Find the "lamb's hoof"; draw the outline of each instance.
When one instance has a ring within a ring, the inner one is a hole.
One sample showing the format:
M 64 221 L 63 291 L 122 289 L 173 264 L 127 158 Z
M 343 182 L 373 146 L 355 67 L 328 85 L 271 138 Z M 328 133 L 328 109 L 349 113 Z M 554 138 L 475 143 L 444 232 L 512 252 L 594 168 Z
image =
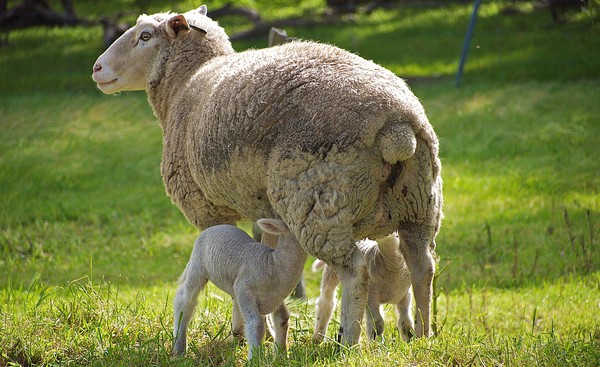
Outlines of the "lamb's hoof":
M 315 344 L 319 344 L 323 342 L 324 338 L 324 335 L 320 333 L 315 333 L 312 338 L 312 342 Z

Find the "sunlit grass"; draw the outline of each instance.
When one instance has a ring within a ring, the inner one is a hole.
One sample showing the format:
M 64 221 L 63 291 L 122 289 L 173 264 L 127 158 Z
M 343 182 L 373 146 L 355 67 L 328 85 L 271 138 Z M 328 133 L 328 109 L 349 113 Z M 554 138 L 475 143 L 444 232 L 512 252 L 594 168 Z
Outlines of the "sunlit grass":
M 510 362 L 520 365 L 560 365 L 572 360 L 581 366 L 592 366 L 597 361 L 600 330 L 597 325 L 590 329 L 588 321 L 594 318 L 600 297 L 595 291 L 600 284 L 600 275 L 597 273 L 585 278 L 578 277 L 523 287 L 517 290 L 475 289 L 468 288 L 439 295 L 438 336 L 429 340 L 415 340 L 409 344 L 403 343 L 391 325 L 379 341 L 366 342 L 351 349 L 336 350 L 331 344 L 314 345 L 309 341 L 313 302 L 291 302 L 289 306 L 292 313 L 289 358 L 297 363 L 316 365 L 366 365 L 382 366 L 391 363 L 414 363 L 426 365 L 452 364 L 475 358 L 481 364 Z M 115 285 L 86 276 L 60 285 L 48 286 L 35 277 L 24 289 L 5 287 L 0 292 L 0 302 L 3 306 L 5 334 L 20 336 L 12 341 L 0 338 L 4 353 L 14 361 L 33 363 L 84 363 L 91 360 L 95 364 L 127 365 L 131 362 L 186 365 L 191 364 L 231 365 L 244 361 L 244 345 L 236 345 L 229 340 L 228 331 L 231 308 L 229 297 L 210 284 L 200 297 L 196 315 L 190 329 L 190 346 L 188 355 L 182 359 L 169 357 L 172 318 L 170 304 L 175 289 L 173 282 L 137 286 Z M 15 314 L 37 319 L 35 324 L 17 320 Z M 394 323 L 390 306 L 386 307 L 389 326 Z M 565 315 L 579 314 L 576 321 Z M 69 344 L 60 343 L 64 339 L 72 340 Z M 267 353 L 267 360 L 274 358 Z

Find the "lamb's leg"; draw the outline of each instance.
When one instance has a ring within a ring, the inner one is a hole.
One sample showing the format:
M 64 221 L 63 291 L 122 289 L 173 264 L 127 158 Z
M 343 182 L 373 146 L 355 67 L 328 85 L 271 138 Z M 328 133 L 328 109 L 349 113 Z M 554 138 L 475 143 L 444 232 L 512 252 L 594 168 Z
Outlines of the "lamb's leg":
M 302 274 L 299 281 L 296 286 L 294 290 L 291 294 L 291 297 L 297 299 L 306 299 L 306 293 L 303 274 Z
M 433 255 L 435 248 L 435 243 L 433 240 L 433 234 L 435 231 L 432 227 L 410 224 L 406 224 L 400 227 L 399 233 L 405 243 L 400 246 L 404 257 L 411 272 L 411 279 L 416 305 L 416 318 L 415 333 L 418 338 L 422 336 L 431 337 L 430 325 L 431 305 L 433 290 L 432 286 L 435 269 L 435 261 Z
M 336 305 L 336 290 L 339 280 L 333 269 L 327 265 L 323 271 L 321 283 L 320 294 L 316 302 L 316 308 L 315 327 L 313 337 L 313 341 L 317 342 L 321 342 L 326 334 L 328 324 L 331 318 L 334 309 Z
M 367 303 L 368 283 L 368 275 L 366 263 L 363 255 L 356 247 L 352 254 L 351 260 L 349 264 L 341 266 L 335 266 L 335 270 L 342 284 L 341 318 L 340 325 L 340 329 L 338 338 L 341 343 L 347 345 L 352 345 L 357 343 L 360 337 L 362 317 Z
M 381 311 L 379 300 L 379 294 L 373 289 L 369 289 L 368 300 L 367 306 L 365 312 L 367 330 L 369 338 L 373 340 L 378 336 L 382 334 L 384 330 L 384 320 Z
M 400 335 L 404 341 L 409 341 L 414 333 L 414 321 L 411 313 L 412 309 L 412 298 L 410 288 L 403 299 L 396 305 L 396 309 L 398 317 L 397 322 L 397 327 Z
M 232 333 L 233 337 L 244 337 L 244 320 L 241 314 L 237 300 L 233 298 L 232 317 Z
M 289 325 L 289 320 L 290 314 L 284 303 L 282 303 L 277 310 L 272 313 L 272 319 L 273 323 L 274 331 L 275 342 L 279 351 L 283 352 L 285 354 L 287 350 L 287 336 Z
M 269 316 L 271 315 L 262 315 L 263 321 L 265 325 L 266 334 L 265 337 L 268 341 L 269 340 L 273 339 L 274 335 L 274 330 L 272 317 Z
M 258 306 L 255 299 L 250 292 L 240 289 L 234 285 L 234 290 L 240 310 L 245 322 L 245 335 L 248 345 L 248 359 L 252 358 L 254 352 L 261 347 L 265 332 L 265 321 L 263 316 L 259 314 Z
M 176 293 L 174 301 L 174 329 L 173 333 L 174 339 L 172 354 L 177 355 L 184 355 L 188 344 L 186 339 L 188 326 L 194 313 L 197 303 L 197 298 L 199 293 L 205 286 L 208 280 L 205 276 L 195 276 L 186 268 L 185 282 L 180 285 Z

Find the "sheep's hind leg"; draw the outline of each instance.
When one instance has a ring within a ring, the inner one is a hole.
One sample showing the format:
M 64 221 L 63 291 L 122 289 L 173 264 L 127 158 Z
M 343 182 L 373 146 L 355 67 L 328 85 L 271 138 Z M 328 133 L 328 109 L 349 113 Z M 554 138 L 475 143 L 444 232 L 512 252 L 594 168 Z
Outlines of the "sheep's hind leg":
M 197 303 L 197 298 L 199 293 L 205 286 L 208 280 L 205 276 L 201 276 L 197 279 L 194 279 L 193 275 L 188 272 L 185 279 L 184 283 L 180 285 L 176 292 L 174 303 L 174 327 L 173 331 L 174 341 L 172 355 L 184 355 L 187 348 L 187 329 L 195 310 Z
M 342 284 L 341 318 L 338 338 L 341 343 L 345 345 L 352 345 L 357 343 L 360 337 L 362 317 L 367 303 L 368 283 L 368 275 L 366 263 L 363 255 L 356 247 L 352 254 L 351 261 L 348 265 L 336 266 L 334 268 Z
M 415 224 L 407 224 L 400 227 L 399 234 L 404 239 L 404 244 L 400 246 L 404 257 L 411 272 L 411 280 L 416 304 L 415 333 L 417 337 L 430 337 L 431 333 L 430 329 L 431 305 L 433 290 L 433 279 L 435 271 L 435 262 L 433 252 L 435 248 L 435 243 L 433 240 L 434 228 L 426 226 L 419 226 Z
M 336 305 L 336 291 L 339 280 L 335 272 L 330 266 L 326 266 L 323 272 L 321 283 L 320 295 L 316 302 L 316 310 L 315 325 L 313 337 L 313 341 L 317 342 L 321 342 L 326 334 L 328 324 L 331 318 L 334 309 Z

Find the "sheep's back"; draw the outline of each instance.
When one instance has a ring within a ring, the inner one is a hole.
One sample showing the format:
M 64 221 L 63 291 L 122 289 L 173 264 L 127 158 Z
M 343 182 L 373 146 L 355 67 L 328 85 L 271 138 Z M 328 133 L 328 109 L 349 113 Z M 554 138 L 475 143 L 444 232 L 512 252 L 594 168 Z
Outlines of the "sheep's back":
M 197 106 L 208 123 L 198 128 L 203 131 L 205 143 L 222 148 L 214 157 L 204 156 L 206 164 L 219 167 L 232 156 L 231 146 L 270 146 L 291 143 L 307 152 L 316 153 L 334 146 L 341 150 L 356 144 L 369 146 L 373 144 L 376 134 L 390 117 L 423 123 L 419 120 L 424 114 L 421 105 L 403 81 L 388 70 L 348 52 L 331 46 L 314 43 L 292 43 L 267 49 L 243 52 L 215 59 L 197 73 L 198 81 L 210 90 L 208 97 L 203 106 Z
M 322 44 L 299 42 L 261 50 L 247 51 L 213 59 L 198 71 L 189 84 L 189 112 L 194 118 L 188 129 L 188 158 L 193 168 L 192 174 L 207 196 L 218 205 L 233 206 L 246 218 L 271 217 L 275 215 L 266 197 L 267 162 L 271 153 L 276 149 L 281 157 L 297 154 L 298 150 L 311 156 L 325 155 L 334 148 L 337 153 L 348 151 L 374 150 L 377 133 L 390 121 L 410 121 L 417 132 L 428 124 L 421 105 L 403 81 L 388 70 L 341 49 Z

